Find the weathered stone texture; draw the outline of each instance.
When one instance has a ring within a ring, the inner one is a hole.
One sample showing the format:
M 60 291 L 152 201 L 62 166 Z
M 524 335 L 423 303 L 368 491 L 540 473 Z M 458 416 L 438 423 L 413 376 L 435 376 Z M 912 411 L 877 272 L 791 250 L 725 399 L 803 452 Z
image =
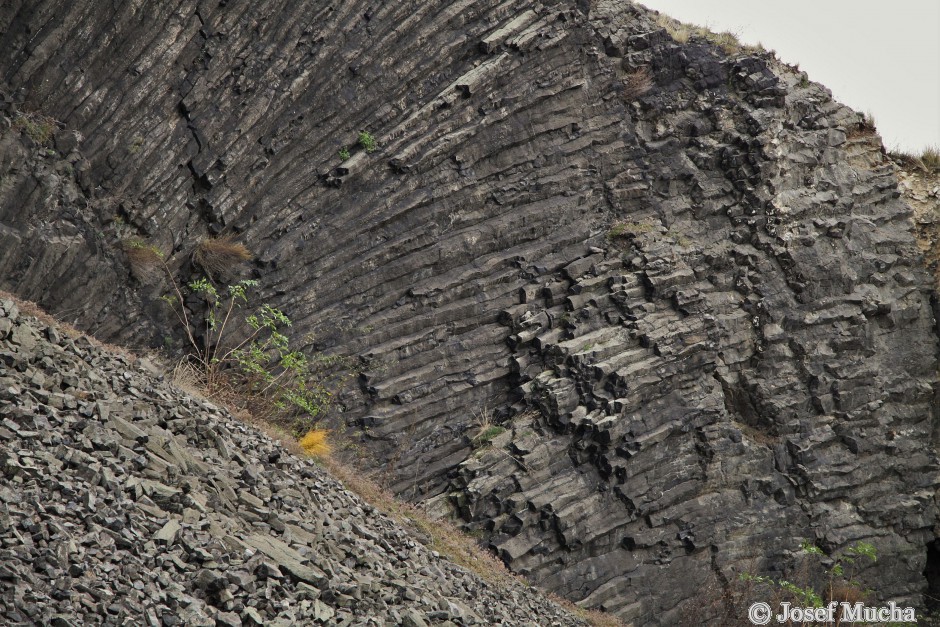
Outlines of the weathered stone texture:
M 83 337 L 73 338 L 20 313 L 16 304 L 0 295 L 0 622 L 4 625 L 286 626 L 299 625 L 585 625 L 523 584 L 504 576 L 499 585 L 481 580 L 427 548 L 412 533 L 348 491 L 312 460 L 297 458 L 275 442 L 212 405 L 154 377 L 140 362 L 103 350 Z
M 197 237 L 222 230 L 238 233 L 259 255 L 254 268 L 271 302 L 292 314 L 299 337 L 314 331 L 317 348 L 357 356 L 365 367 L 358 393 L 346 395 L 344 421 L 360 434 L 369 457 L 387 462 L 396 492 L 452 508 L 487 535 L 509 564 L 549 588 L 642 622 L 691 600 L 698 582 L 746 568 L 778 566 L 804 537 L 832 550 L 862 538 L 875 542 L 883 556 L 871 577 L 884 596 L 919 603 L 926 585 L 921 575 L 936 521 L 937 330 L 929 302 L 929 283 L 891 163 L 861 117 L 767 53 L 727 52 L 697 36 L 678 45 L 642 6 L 611 0 L 590 4 L 479 1 L 327 5 L 310 1 L 126 4 L 104 13 L 93 3 L 50 0 L 0 9 L 1 88 L 20 111 L 39 110 L 82 134 L 39 152 L 14 124 L 0 140 L 0 275 L 2 282 L 107 338 L 149 342 L 166 334 L 154 287 L 131 287 L 117 247 L 122 237 L 145 236 L 169 252 L 183 275 Z M 469 437 L 484 412 L 510 430 L 475 455 Z M 362 129 L 376 136 L 379 150 L 337 157 Z M 628 93 L 623 82 L 645 67 L 654 81 L 647 94 Z

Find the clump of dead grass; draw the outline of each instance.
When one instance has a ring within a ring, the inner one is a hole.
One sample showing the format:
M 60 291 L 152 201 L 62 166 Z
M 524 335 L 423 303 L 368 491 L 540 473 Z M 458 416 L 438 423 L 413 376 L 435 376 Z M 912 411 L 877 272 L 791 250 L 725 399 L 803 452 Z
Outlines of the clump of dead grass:
M 330 455 L 332 448 L 328 440 L 329 431 L 321 428 L 311 428 L 299 441 L 299 445 L 307 455 L 317 458 L 324 458 Z
M 910 152 L 898 149 L 891 150 L 889 154 L 893 159 L 899 162 L 907 168 L 919 170 L 925 174 L 932 175 L 940 174 L 940 146 L 928 146 L 919 153 Z
M 684 44 L 695 38 L 702 39 L 720 48 L 727 54 L 737 54 L 741 53 L 758 54 L 767 52 L 762 44 L 750 45 L 741 42 L 737 33 L 729 31 L 715 32 L 704 26 L 683 23 L 665 14 L 660 13 L 656 20 L 657 25 L 665 30 L 668 35 L 677 43 Z
M 656 21 L 657 25 L 664 29 L 675 42 L 684 44 L 688 42 L 693 32 L 693 27 L 687 24 L 682 23 L 661 12 L 657 17 Z
M 122 241 L 121 246 L 133 274 L 138 280 L 143 281 L 151 278 L 161 273 L 164 261 L 164 254 L 155 246 L 138 239 Z
M 217 276 L 230 271 L 239 264 L 253 258 L 252 254 L 246 246 L 234 240 L 233 236 L 223 236 L 216 238 L 208 238 L 199 242 L 193 254 L 193 261 L 201 267 L 211 276 Z
M 631 102 L 649 92 L 653 85 L 652 77 L 647 67 L 641 67 L 627 74 L 623 82 L 624 87 L 623 96 L 625 101 Z

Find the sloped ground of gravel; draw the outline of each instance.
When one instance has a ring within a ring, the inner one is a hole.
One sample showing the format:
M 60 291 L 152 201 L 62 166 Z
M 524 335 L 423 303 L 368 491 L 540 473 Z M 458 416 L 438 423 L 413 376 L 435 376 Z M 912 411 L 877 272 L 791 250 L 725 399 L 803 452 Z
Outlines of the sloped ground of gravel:
M 21 314 L 14 301 L 0 299 L 0 623 L 7 625 L 163 625 L 209 626 L 330 624 L 335 625 L 579 625 L 584 623 L 520 583 L 499 587 L 486 583 L 423 546 L 410 533 L 347 490 L 311 460 L 295 457 L 277 443 L 216 407 L 168 385 L 136 362 Z

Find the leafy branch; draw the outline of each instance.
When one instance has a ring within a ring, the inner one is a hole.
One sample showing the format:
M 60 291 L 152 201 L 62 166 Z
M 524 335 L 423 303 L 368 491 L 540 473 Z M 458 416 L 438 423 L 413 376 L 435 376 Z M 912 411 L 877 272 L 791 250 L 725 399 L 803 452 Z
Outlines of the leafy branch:
M 159 268 L 169 283 L 171 291 L 160 298 L 169 305 L 180 324 L 190 346 L 188 358 L 209 396 L 249 409 L 256 418 L 266 419 L 305 416 L 304 423 L 317 418 L 333 401 L 334 389 L 351 375 L 343 359 L 337 356 L 316 355 L 312 357 L 292 346 L 286 332 L 293 323 L 284 312 L 266 303 L 250 311 L 249 292 L 260 284 L 253 280 L 244 280 L 219 288 L 207 277 L 198 278 L 183 284 L 177 283 L 162 253 L 154 247 L 138 242 L 129 242 L 124 247 L 133 268 Z M 195 295 L 204 302 L 205 312 L 199 324 L 204 327 L 202 335 L 197 337 L 195 322 L 185 303 L 187 295 Z

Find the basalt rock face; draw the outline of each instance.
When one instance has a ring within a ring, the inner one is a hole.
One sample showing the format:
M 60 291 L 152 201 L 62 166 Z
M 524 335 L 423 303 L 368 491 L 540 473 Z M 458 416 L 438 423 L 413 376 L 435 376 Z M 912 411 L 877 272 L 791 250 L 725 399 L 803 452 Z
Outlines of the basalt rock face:
M 833 549 L 867 538 L 882 554 L 871 581 L 884 597 L 919 604 L 927 586 L 923 573 L 937 515 L 938 461 L 933 451 L 938 343 L 922 258 L 910 232 L 910 213 L 876 134 L 824 89 L 764 53 L 722 49 L 695 34 L 678 44 L 643 7 L 612 0 L 586 3 L 464 2 L 329 5 L 310 1 L 126 4 L 104 15 L 92 2 L 8 5 L 0 15 L 2 88 L 19 111 L 39 111 L 61 122 L 53 148 L 36 151 L 12 108 L 0 155 L 7 181 L 0 189 L 0 277 L 10 286 L 108 339 L 151 342 L 167 333 L 158 287 L 134 285 L 118 250 L 128 236 L 149 238 L 185 274 L 196 239 L 220 231 L 237 233 L 259 256 L 253 269 L 269 301 L 292 314 L 298 338 L 314 332 L 317 348 L 357 357 L 365 368 L 358 389 L 345 397 L 343 419 L 402 495 L 450 509 L 484 534 L 510 565 L 548 588 L 640 622 L 671 623 L 705 580 L 731 581 L 739 571 L 780 568 L 803 538 Z M 479 424 L 499 423 L 507 431 L 476 451 L 470 439 Z M 379 148 L 372 154 L 352 145 L 361 129 L 375 136 Z

